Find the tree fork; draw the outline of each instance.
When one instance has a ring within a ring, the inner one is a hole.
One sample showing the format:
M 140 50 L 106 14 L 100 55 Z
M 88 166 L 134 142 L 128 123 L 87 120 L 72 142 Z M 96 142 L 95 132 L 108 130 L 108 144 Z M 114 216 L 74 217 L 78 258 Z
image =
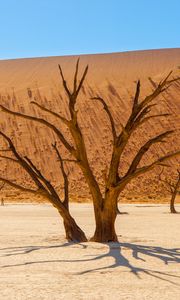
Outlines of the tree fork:
M 68 241 L 81 242 L 86 242 L 87 239 L 84 233 L 74 220 L 69 211 L 69 207 L 68 202 L 69 204 L 68 183 L 68 178 L 64 168 L 63 161 L 57 148 L 55 144 L 53 145 L 57 153 L 59 158 L 61 159 L 60 164 L 62 172 L 64 179 L 64 186 L 65 198 L 63 202 L 61 200 L 52 184 L 44 177 L 40 171 L 28 157 L 22 157 L 17 151 L 15 146 L 12 141 L 7 135 L 0 131 L 0 135 L 4 138 L 9 145 L 9 149 L 16 158 L 16 160 L 11 158 L 12 161 L 18 163 L 30 176 L 37 188 L 35 189 L 27 188 L 19 184 L 17 184 L 10 180 L 0 177 L 0 181 L 9 185 L 24 192 L 27 192 L 35 194 L 40 194 L 44 196 L 56 208 L 63 219 L 64 223 L 65 233 L 66 231 L 66 237 Z M 9 159 L 9 157 L 6 158 Z
M 70 115 L 70 121 L 62 116 L 40 105 L 35 104 L 41 109 L 55 116 L 66 125 L 69 129 L 71 137 L 74 142 L 74 146 L 71 145 L 61 131 L 54 125 L 44 119 L 31 116 L 20 113 L 14 112 L 0 105 L 2 111 L 23 118 L 38 122 L 52 129 L 56 134 L 61 142 L 70 154 L 77 162 L 82 171 L 90 190 L 93 200 L 96 224 L 95 233 L 92 240 L 100 242 L 104 242 L 117 241 L 117 237 L 115 231 L 115 223 L 117 211 L 117 200 L 120 193 L 129 182 L 136 177 L 149 171 L 159 165 L 163 165 L 165 161 L 180 154 L 180 151 L 163 156 L 146 166 L 138 167 L 144 155 L 154 143 L 163 141 L 163 138 L 172 133 L 166 132 L 159 136 L 155 137 L 144 144 L 139 151 L 132 162 L 126 174 L 122 178 L 119 174 L 119 167 L 124 150 L 133 132 L 143 124 L 149 120 L 156 117 L 165 117 L 169 114 L 148 115 L 155 105 L 153 102 L 163 91 L 167 90 L 172 83 L 180 79 L 180 78 L 169 79 L 172 72 L 169 73 L 165 79 L 160 82 L 150 95 L 146 97 L 141 101 L 139 100 L 140 92 L 140 81 L 137 82 L 135 95 L 133 101 L 132 110 L 124 127 L 121 123 L 121 132 L 117 133 L 113 116 L 109 108 L 103 98 L 97 95 L 93 100 L 101 101 L 110 123 L 113 139 L 113 146 L 110 163 L 108 170 L 106 183 L 104 188 L 105 192 L 105 197 L 102 193 L 99 185 L 89 163 L 86 147 L 81 129 L 79 125 L 77 116 L 78 112 L 75 107 L 78 95 L 82 87 L 88 70 L 88 65 L 85 69 L 82 76 L 79 81 L 77 80 L 79 64 L 78 59 L 74 77 L 74 83 L 72 91 L 69 88 L 64 77 L 61 66 L 59 66 L 60 75 L 62 80 L 63 87 L 68 98 L 68 107 Z

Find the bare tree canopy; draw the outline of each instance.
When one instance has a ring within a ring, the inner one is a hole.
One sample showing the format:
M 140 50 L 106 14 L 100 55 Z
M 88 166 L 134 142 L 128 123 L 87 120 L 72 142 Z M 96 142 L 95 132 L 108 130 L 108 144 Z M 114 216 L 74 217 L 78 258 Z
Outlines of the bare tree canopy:
M 68 127 L 73 143 L 72 145 L 68 142 L 66 137 L 59 128 L 50 122 L 40 117 L 31 116 L 23 113 L 13 111 L 0 104 L 0 107 L 3 112 L 25 119 L 34 121 L 42 124 L 53 130 L 59 140 L 64 146 L 76 164 L 81 170 L 88 185 L 93 201 L 96 225 L 95 232 L 91 240 L 99 242 L 104 242 L 117 241 L 117 237 L 114 226 L 116 218 L 118 197 L 127 184 L 133 179 L 151 170 L 157 166 L 164 166 L 168 160 L 176 156 L 180 155 L 180 151 L 165 154 L 147 165 L 140 166 L 143 157 L 153 145 L 164 142 L 173 132 L 173 130 L 166 131 L 150 139 L 138 150 L 127 171 L 123 176 L 119 176 L 119 168 L 124 151 L 133 133 L 143 124 L 155 118 L 166 118 L 169 114 L 153 114 L 153 108 L 156 104 L 157 97 L 169 88 L 172 84 L 180 79 L 180 78 L 172 78 L 172 72 L 169 73 L 154 89 L 151 93 L 142 100 L 140 100 L 141 85 L 140 80 L 138 80 L 129 117 L 125 125 L 121 125 L 121 129 L 119 133 L 116 127 L 114 119 L 110 109 L 101 95 L 95 94 L 90 101 L 97 101 L 101 103 L 105 111 L 111 126 L 113 141 L 111 160 L 105 177 L 104 192 L 100 189 L 100 185 L 97 180 L 90 165 L 88 157 L 88 152 L 80 125 L 78 119 L 78 111 L 76 107 L 78 96 L 83 86 L 88 70 L 88 66 L 86 66 L 80 79 L 78 79 L 79 67 L 79 58 L 76 65 L 73 82 L 73 87 L 71 91 L 66 81 L 60 64 L 59 69 L 62 84 L 68 100 L 69 119 L 32 100 L 32 105 L 36 105 L 40 110 L 56 117 L 56 120 L 63 123 Z M 28 172 L 38 188 L 43 191 L 50 192 L 54 198 L 56 193 L 50 184 L 34 166 L 28 158 L 19 158 L 14 150 L 12 150 L 16 158 L 21 165 Z M 62 164 L 62 160 L 56 144 L 54 144 L 54 148 L 59 158 L 60 164 Z M 65 209 L 66 199 L 64 202 L 60 201 L 60 211 Z M 1 133 L 9 143 L 11 148 L 11 142 L 8 137 Z M 67 186 L 67 178 L 64 177 L 64 182 L 66 188 Z M 64 168 L 61 166 L 62 174 Z
M 12 180 L 0 177 L 0 181 L 4 182 L 14 188 L 21 190 L 21 191 L 36 194 L 40 194 L 47 198 L 58 211 L 63 219 L 66 233 L 66 238 L 71 241 L 75 241 L 80 242 L 87 240 L 84 233 L 78 226 L 75 221 L 70 214 L 69 209 L 69 199 L 68 180 L 67 175 L 64 168 L 64 164 L 59 152 L 56 147 L 56 142 L 53 146 L 57 152 L 58 156 L 60 159 L 60 167 L 63 175 L 64 181 L 64 200 L 62 201 L 59 196 L 55 189 L 49 180 L 46 179 L 28 156 L 22 157 L 17 151 L 15 146 L 12 141 L 7 135 L 0 131 L 0 136 L 2 136 L 8 144 L 9 148 L 15 158 L 7 157 L 2 157 L 6 159 L 10 159 L 20 165 L 29 175 L 34 183 L 35 187 L 33 188 L 24 187 L 24 186 L 16 183 Z
M 161 172 L 159 175 L 159 180 L 165 185 L 167 192 L 169 192 L 171 194 L 170 205 L 170 212 L 173 213 L 177 213 L 176 209 L 175 208 L 175 200 L 178 193 L 180 193 L 180 170 L 177 169 L 176 178 L 170 178 L 166 175 L 163 174 L 163 168 Z

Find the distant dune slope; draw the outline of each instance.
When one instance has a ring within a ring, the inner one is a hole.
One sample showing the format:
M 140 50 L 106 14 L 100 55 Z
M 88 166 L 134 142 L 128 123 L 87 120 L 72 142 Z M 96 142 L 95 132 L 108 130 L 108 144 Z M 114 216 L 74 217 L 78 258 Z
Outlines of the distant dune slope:
M 106 167 L 110 158 L 111 148 L 111 137 L 110 126 L 101 106 L 91 101 L 90 97 L 98 94 L 104 97 L 114 116 L 120 131 L 120 123 L 124 124 L 127 119 L 131 109 L 132 97 L 135 90 L 135 82 L 140 78 L 142 85 L 141 98 L 151 91 L 154 85 L 167 75 L 169 71 L 173 69 L 173 76 L 180 75 L 180 49 L 164 49 L 158 50 L 139 51 L 109 54 L 87 55 L 80 55 L 80 71 L 89 64 L 89 72 L 78 101 L 79 119 L 87 145 L 89 158 L 98 180 L 102 181 L 102 172 Z M 68 130 L 47 114 L 43 114 L 36 108 L 31 106 L 28 92 L 40 102 L 50 108 L 67 116 L 67 100 L 62 87 L 58 71 L 58 63 L 62 66 L 67 82 L 71 85 L 76 61 L 79 56 L 66 56 L 62 57 L 54 57 L 7 60 L 0 61 L 0 102 L 10 108 L 14 110 L 42 116 L 56 123 L 68 137 Z M 31 157 L 48 177 L 61 189 L 62 180 L 58 163 L 51 146 L 56 137 L 49 129 L 35 123 L 11 117 L 1 113 L 1 129 L 11 136 L 21 152 Z M 159 104 L 153 111 L 158 112 L 168 112 L 172 115 L 165 119 L 154 119 L 134 135 L 126 151 L 123 163 L 120 167 L 120 175 L 124 172 L 136 151 L 146 139 L 168 129 L 175 129 L 176 131 L 166 144 L 156 145 L 144 159 L 144 164 L 161 154 L 180 148 L 180 83 L 176 83 L 158 99 Z M 128 188 L 133 193 L 151 193 L 159 190 L 155 181 L 159 168 L 151 174 L 133 182 Z M 75 169 L 73 165 L 69 163 L 66 167 L 70 170 L 71 190 L 73 194 L 87 195 L 87 190 L 81 172 Z M 2 162 L 0 173 L 13 179 L 20 178 L 19 169 L 9 161 L 7 169 Z M 29 178 L 22 172 L 22 182 L 31 184 Z M 179 163 L 179 159 L 173 159 L 172 163 L 175 171 Z M 60 145 L 61 150 L 64 157 L 69 157 L 64 148 Z

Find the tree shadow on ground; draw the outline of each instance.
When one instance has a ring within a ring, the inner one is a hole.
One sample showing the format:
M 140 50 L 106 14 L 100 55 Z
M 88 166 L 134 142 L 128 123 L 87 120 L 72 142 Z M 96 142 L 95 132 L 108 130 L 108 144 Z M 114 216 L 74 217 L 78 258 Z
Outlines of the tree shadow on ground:
M 142 262 L 146 262 L 150 257 L 161 260 L 166 266 L 170 263 L 180 263 L 180 248 L 172 248 L 172 249 L 155 246 L 142 245 L 127 243 L 117 243 L 109 245 L 109 250 L 106 254 L 99 255 L 89 259 L 84 259 L 81 261 L 94 261 L 110 257 L 112 257 L 114 260 L 113 264 L 106 266 L 87 270 L 78 274 L 83 274 L 97 271 L 101 271 L 109 269 L 113 269 L 119 267 L 127 267 L 129 271 L 139 278 L 142 273 L 155 277 L 159 279 L 167 281 L 171 283 L 176 284 L 167 277 L 180 278 L 180 276 L 174 275 L 169 273 L 157 271 L 158 270 L 147 269 L 143 267 L 138 267 L 134 265 L 122 254 L 122 250 L 130 250 L 133 258 L 137 260 L 141 260 Z M 161 277 L 165 276 L 168 278 Z
M 142 264 L 146 262 L 150 258 L 158 259 L 166 265 L 168 265 L 171 263 L 180 263 L 180 248 L 167 248 L 156 246 L 142 245 L 131 243 L 125 243 L 121 242 L 117 243 L 102 244 L 103 250 L 104 252 L 104 246 L 107 246 L 107 252 L 100 255 L 96 254 L 87 259 L 87 255 L 85 251 L 82 259 L 73 259 L 61 260 L 59 259 L 53 260 L 31 261 L 23 263 L 11 265 L 5 265 L 1 268 L 8 268 L 18 266 L 29 265 L 33 264 L 56 263 L 66 262 L 69 263 L 76 263 L 93 262 L 105 259 L 104 260 L 105 264 L 103 267 L 99 267 L 85 270 L 85 271 L 75 273 L 75 275 L 81 275 L 93 272 L 105 273 L 106 271 L 108 272 L 112 269 L 120 267 L 125 267 L 133 274 L 139 278 L 141 278 L 140 274 L 146 274 L 154 277 L 171 283 L 176 285 L 180 285 L 170 279 L 180 278 L 180 276 L 172 274 L 172 272 L 162 272 L 157 270 L 149 269 L 142 267 L 138 267 L 132 264 L 128 259 L 122 252 L 130 251 L 133 259 L 140 261 L 142 261 Z M 76 247 L 81 248 L 85 250 L 90 247 L 100 250 L 99 245 L 101 244 L 97 244 L 98 248 L 95 247 L 96 243 L 81 243 L 79 244 L 71 243 L 67 243 L 58 245 L 46 246 L 36 246 L 18 247 L 4 248 L 0 249 L 0 252 L 4 251 L 8 252 L 2 256 L 20 255 L 24 254 L 28 254 L 34 251 L 66 247 Z M 113 263 L 107 266 L 107 258 L 113 258 Z
M 0 253 L 6 251 L 7 253 L 3 255 L 4 257 L 7 256 L 11 256 L 24 254 L 28 254 L 35 251 L 40 250 L 47 249 L 60 248 L 64 247 L 77 245 L 78 247 L 82 247 L 83 249 L 87 248 L 87 245 L 81 243 L 67 242 L 63 244 L 54 245 L 50 246 L 31 246 L 33 245 L 17 247 L 2 248 L 0 249 Z

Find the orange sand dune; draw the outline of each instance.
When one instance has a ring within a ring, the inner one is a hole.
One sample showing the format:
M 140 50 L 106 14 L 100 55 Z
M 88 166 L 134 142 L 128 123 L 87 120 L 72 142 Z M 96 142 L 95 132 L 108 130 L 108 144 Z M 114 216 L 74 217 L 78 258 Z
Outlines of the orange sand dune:
M 79 118 L 89 153 L 89 158 L 98 180 L 102 181 L 102 172 L 105 168 L 110 158 L 111 146 L 111 135 L 109 123 L 100 104 L 91 101 L 90 97 L 99 94 L 105 98 L 115 118 L 118 127 L 120 131 L 120 123 L 124 124 L 127 119 L 131 109 L 132 98 L 135 88 L 135 83 L 139 78 L 142 83 L 142 97 L 152 90 L 154 84 L 166 76 L 171 69 L 175 73 L 171 76 L 178 76 L 180 67 L 180 49 L 168 49 L 92 55 L 80 55 L 80 72 L 88 64 L 89 70 L 85 84 L 79 97 L 78 107 L 79 111 Z M 28 89 L 37 100 L 50 108 L 67 116 L 67 100 L 63 90 L 58 71 L 58 63 L 62 66 L 67 82 L 71 85 L 76 61 L 79 56 L 66 56 L 62 57 L 52 57 L 8 60 L 0 61 L 0 93 L 1 103 L 14 110 L 45 116 L 39 110 L 31 105 L 27 90 Z M 32 158 L 46 175 L 61 189 L 61 176 L 56 157 L 50 144 L 57 138 L 50 130 L 32 122 L 14 118 L 1 113 L 1 129 L 12 137 L 21 152 Z M 180 127 L 180 83 L 176 83 L 158 99 L 159 104 L 153 112 L 170 112 L 171 116 L 166 119 L 157 119 L 143 127 L 135 134 L 126 151 L 125 159 L 121 166 L 120 172 L 124 172 L 135 152 L 141 145 L 148 138 L 170 128 L 177 130 L 167 144 L 156 145 L 144 159 L 144 164 L 161 154 L 178 149 L 180 145 L 179 133 Z M 128 187 L 128 191 L 134 194 L 141 192 L 151 194 L 158 190 L 156 179 L 157 170 L 135 182 Z M 87 190 L 81 172 L 75 169 L 72 164 L 67 164 L 67 168 L 71 171 L 71 190 L 74 195 L 81 193 L 81 196 L 87 196 Z M 8 163 L 8 169 L 3 164 L 0 173 L 13 179 L 18 178 L 26 184 L 31 181 L 23 172 L 21 177 L 17 166 Z M 50 116 L 46 115 L 48 119 L 56 123 L 68 137 L 67 129 Z M 176 158 L 172 162 L 175 169 L 180 161 Z M 68 157 L 68 155 L 62 146 L 60 146 L 63 156 Z

